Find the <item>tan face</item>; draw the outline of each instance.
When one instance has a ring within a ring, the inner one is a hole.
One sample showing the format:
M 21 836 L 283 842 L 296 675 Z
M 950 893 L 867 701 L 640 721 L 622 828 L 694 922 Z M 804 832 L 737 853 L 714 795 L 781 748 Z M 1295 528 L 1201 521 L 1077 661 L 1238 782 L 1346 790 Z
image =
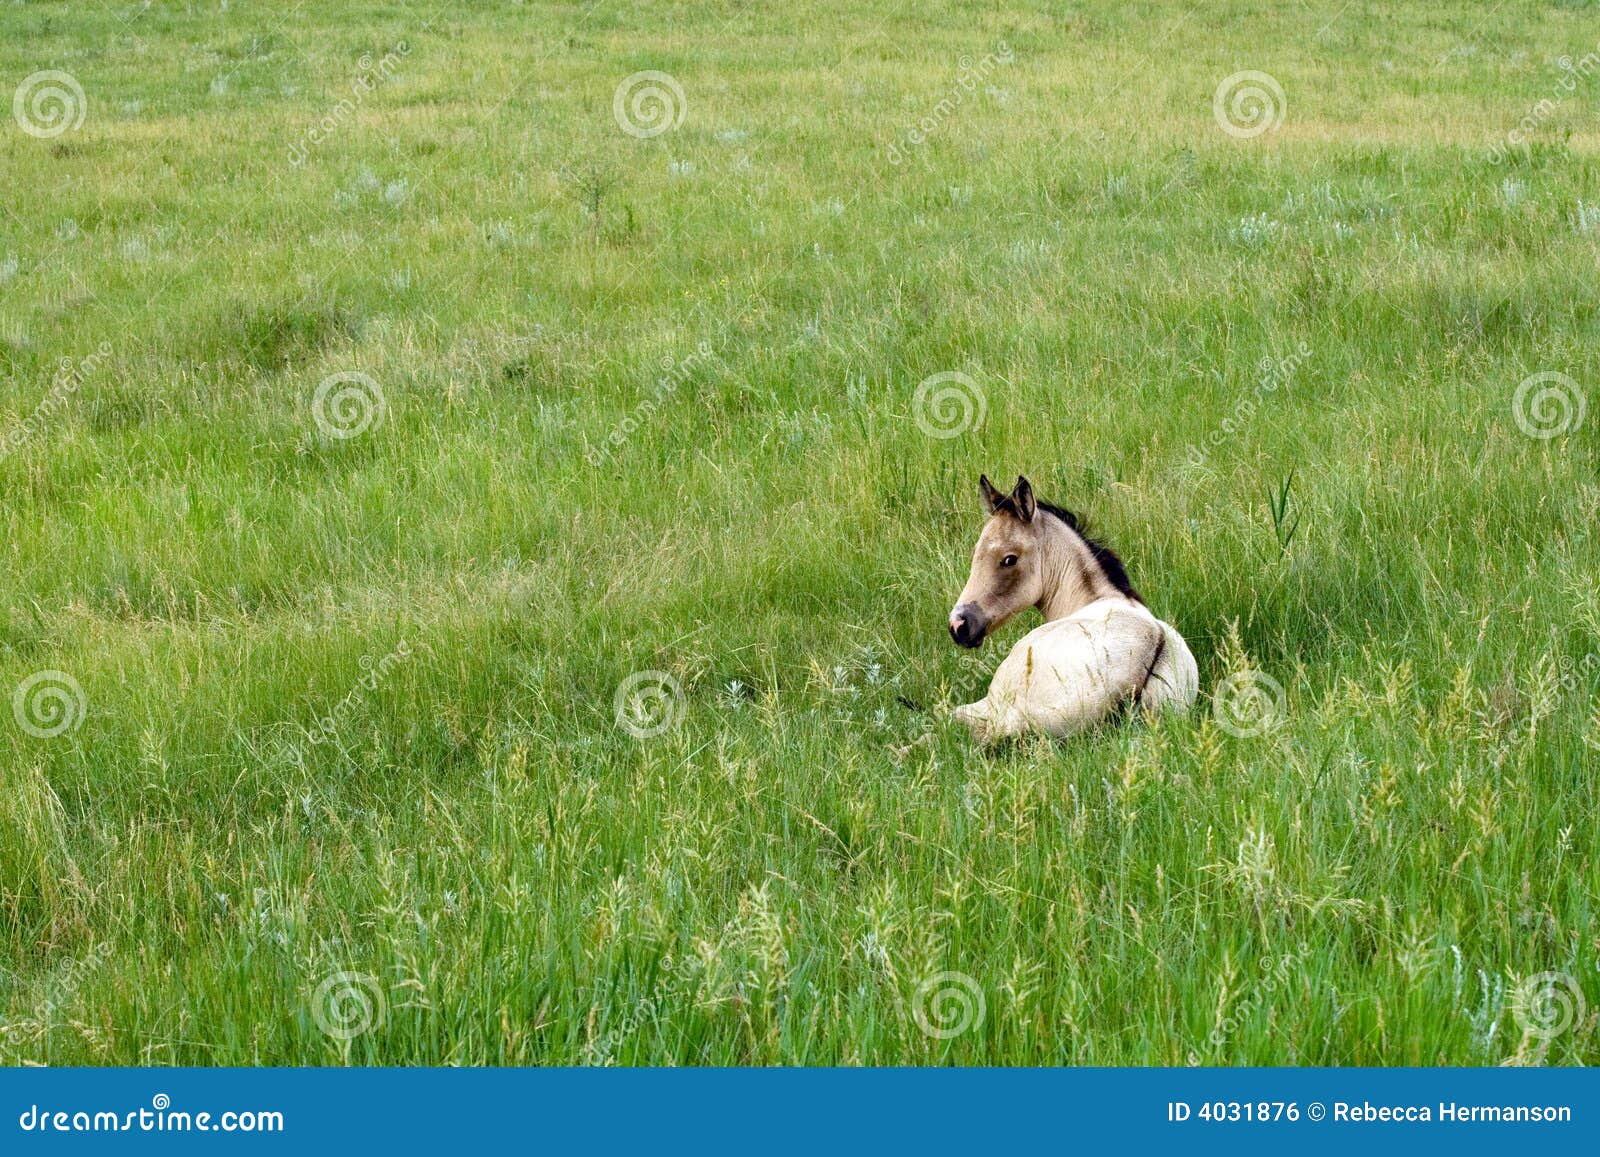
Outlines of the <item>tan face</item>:
M 1043 580 L 1040 559 L 1041 538 L 1033 495 L 1025 479 L 1020 479 L 1012 496 L 1001 496 L 983 477 L 979 485 L 989 514 L 974 551 L 969 578 L 950 615 L 949 630 L 956 644 L 971 648 L 979 647 L 988 633 L 1004 624 L 1010 617 L 1038 603 L 1043 598 Z

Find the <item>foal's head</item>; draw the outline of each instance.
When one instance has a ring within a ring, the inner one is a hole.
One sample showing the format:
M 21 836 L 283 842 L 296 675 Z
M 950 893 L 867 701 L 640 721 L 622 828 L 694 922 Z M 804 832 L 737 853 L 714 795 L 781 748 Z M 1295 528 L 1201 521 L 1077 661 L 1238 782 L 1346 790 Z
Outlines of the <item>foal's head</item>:
M 979 647 L 986 635 L 1020 611 L 1039 603 L 1044 596 L 1044 575 L 1041 563 L 1043 535 L 1037 502 L 1027 478 L 1020 476 L 1010 496 L 1000 494 L 985 476 L 980 476 L 980 494 L 988 517 L 975 548 L 969 578 L 950 615 L 949 630 L 956 643 L 969 648 Z
M 1115 552 L 1087 536 L 1079 519 L 1069 511 L 1037 500 L 1026 477 L 1019 477 L 1011 495 L 1001 495 L 985 477 L 980 477 L 980 490 L 987 519 L 975 548 L 969 579 L 950 615 L 949 630 L 957 644 L 977 648 L 987 634 L 1027 607 L 1039 606 L 1047 620 L 1068 614 L 1094 600 L 1115 597 L 1141 602 Z

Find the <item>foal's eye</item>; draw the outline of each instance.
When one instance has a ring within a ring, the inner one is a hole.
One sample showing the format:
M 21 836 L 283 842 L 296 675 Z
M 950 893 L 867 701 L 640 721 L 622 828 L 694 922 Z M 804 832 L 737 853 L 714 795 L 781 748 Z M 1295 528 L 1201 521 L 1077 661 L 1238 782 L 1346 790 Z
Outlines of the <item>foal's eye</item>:
M 1018 561 L 1018 556 L 1014 554 L 1007 554 L 1002 560 L 1000 565 L 1004 568 L 1014 567 Z

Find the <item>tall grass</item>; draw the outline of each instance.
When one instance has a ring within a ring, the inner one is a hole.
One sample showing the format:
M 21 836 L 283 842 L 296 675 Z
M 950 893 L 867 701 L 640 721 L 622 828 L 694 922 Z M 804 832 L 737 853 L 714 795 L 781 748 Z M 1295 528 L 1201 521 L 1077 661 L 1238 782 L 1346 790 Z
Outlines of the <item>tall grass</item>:
M 1338 15 L 1250 5 L 916 10 L 834 1 L 778 12 L 744 4 L 143 8 L 0 7 L 0 78 L 65 69 L 88 94 L 83 127 L 50 140 L 0 128 L 0 433 L 36 421 L 0 466 L 0 1058 L 9 1063 L 1078 1063 L 1594 1063 L 1600 1059 L 1594 752 L 1600 744 L 1596 433 L 1600 403 L 1594 91 L 1559 100 L 1527 144 L 1490 154 L 1597 39 L 1584 7 L 1515 2 L 1487 16 L 1414 2 Z M 1207 688 L 1268 675 L 1283 691 L 1254 735 L 1225 729 L 1206 697 L 1189 718 L 979 751 L 944 716 L 978 694 L 1020 624 L 972 656 L 950 646 L 943 625 L 977 530 L 980 469 L 1088 514 L 1152 606 L 1190 639 Z M 1211 100 L 1224 76 L 1268 71 L 1288 98 L 1281 125 L 1249 140 L 1221 130 Z M 681 127 L 642 140 L 618 128 L 612 94 L 640 70 L 671 73 L 688 106 Z M 1518 428 L 1517 384 L 1540 370 L 1565 373 L 1592 401 L 1587 419 L 1546 440 Z M 11 690 L 41 670 L 75 679 L 85 710 L 51 739 L 12 725 Z M 942 440 L 918 425 L 918 383 L 953 371 L 976 383 L 984 420 Z M 366 374 L 383 401 L 352 438 L 318 425 L 318 385 L 335 373 Z M 614 696 L 637 671 L 682 692 L 671 727 L 638 739 Z M 351 94 L 352 79 L 404 40 L 404 61 L 297 164 L 289 151 Z M 111 351 L 58 406 L 39 407 L 101 342 Z M 962 71 L 1004 45 L 1009 55 L 967 93 Z M 928 117 L 937 125 L 895 163 L 887 148 Z

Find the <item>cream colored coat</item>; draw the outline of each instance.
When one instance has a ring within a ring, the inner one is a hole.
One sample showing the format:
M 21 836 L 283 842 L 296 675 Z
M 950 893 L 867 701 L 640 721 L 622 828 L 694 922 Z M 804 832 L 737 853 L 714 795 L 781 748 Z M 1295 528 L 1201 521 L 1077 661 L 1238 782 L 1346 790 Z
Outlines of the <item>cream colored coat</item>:
M 955 708 L 954 715 L 984 742 L 1035 730 L 1062 737 L 1128 711 L 1188 710 L 1198 696 L 1198 671 L 1194 657 L 1178 631 L 1153 615 L 1136 594 L 1114 553 L 1089 539 L 1072 513 L 1037 500 L 1024 476 L 1008 497 L 981 476 L 980 492 L 988 518 L 975 545 L 968 581 L 949 617 L 950 635 L 960 646 L 975 647 L 1016 614 L 1036 607 L 1047 621 L 1017 642 L 995 673 L 985 699 Z
M 1095 600 L 1066 616 L 1043 624 L 1017 642 L 994 675 L 985 699 L 956 708 L 955 717 L 972 729 L 975 738 L 988 742 L 1036 729 L 1059 737 L 1069 735 L 1135 706 L 1151 712 L 1167 709 L 1188 710 L 1198 695 L 1198 671 L 1195 659 L 1181 635 L 1138 602 L 1119 595 Z

